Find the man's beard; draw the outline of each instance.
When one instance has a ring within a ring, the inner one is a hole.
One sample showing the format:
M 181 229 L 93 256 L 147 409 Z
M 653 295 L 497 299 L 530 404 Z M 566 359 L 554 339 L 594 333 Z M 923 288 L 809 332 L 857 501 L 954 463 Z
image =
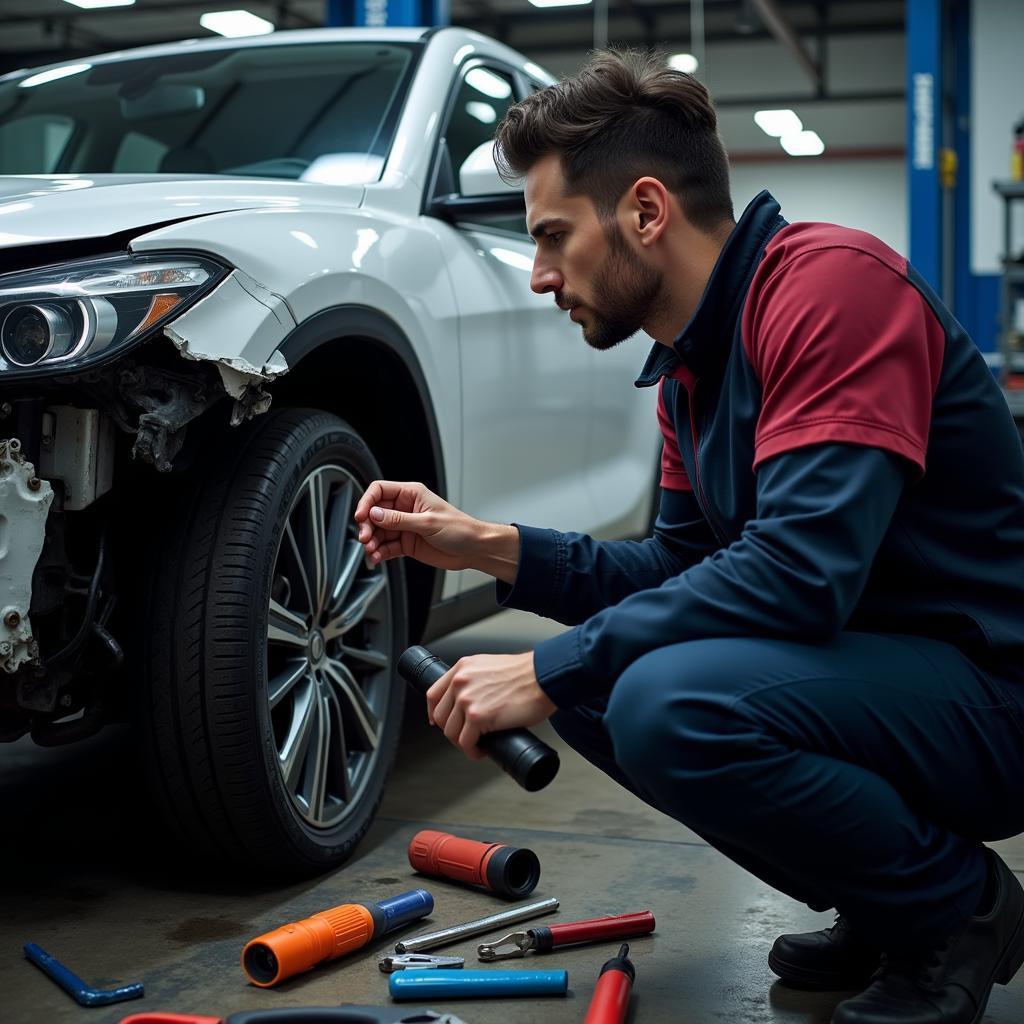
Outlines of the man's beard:
M 584 340 L 595 350 L 607 350 L 636 334 L 660 303 L 663 283 L 663 274 L 647 265 L 630 249 L 616 224 L 605 229 L 610 251 L 594 277 L 593 292 L 602 305 L 589 307 L 592 323 L 583 329 Z M 559 306 L 569 309 L 580 304 L 575 297 L 563 293 L 556 296 Z

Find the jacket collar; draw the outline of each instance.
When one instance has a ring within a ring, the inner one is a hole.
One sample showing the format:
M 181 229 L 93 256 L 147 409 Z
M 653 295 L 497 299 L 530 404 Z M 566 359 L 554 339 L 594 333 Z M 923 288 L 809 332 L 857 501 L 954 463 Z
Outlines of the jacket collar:
M 749 203 L 726 242 L 716 262 L 694 314 L 673 343 L 672 349 L 655 341 L 640 375 L 634 383 L 636 387 L 654 386 L 664 375 L 670 375 L 682 361 L 698 378 L 707 375 L 723 364 L 731 349 L 730 340 L 753 275 L 761 259 L 765 244 L 773 234 L 786 224 L 780 213 L 780 206 L 768 191 L 762 191 Z

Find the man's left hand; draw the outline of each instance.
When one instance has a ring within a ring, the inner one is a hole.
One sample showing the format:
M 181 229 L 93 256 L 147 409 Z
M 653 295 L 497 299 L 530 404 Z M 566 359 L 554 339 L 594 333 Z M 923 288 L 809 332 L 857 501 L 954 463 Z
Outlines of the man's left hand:
M 462 658 L 430 688 L 427 694 L 428 716 L 431 722 L 443 730 L 446 737 L 472 759 L 477 760 L 485 756 L 477 746 L 480 736 L 485 733 L 537 724 L 550 716 L 558 708 L 541 690 L 535 675 L 532 652 L 513 655 L 476 655 Z

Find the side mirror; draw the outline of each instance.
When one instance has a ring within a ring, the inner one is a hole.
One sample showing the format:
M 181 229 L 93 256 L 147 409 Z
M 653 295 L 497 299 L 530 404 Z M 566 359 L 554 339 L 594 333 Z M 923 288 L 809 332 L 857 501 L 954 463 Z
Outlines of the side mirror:
M 461 195 L 466 198 L 488 195 L 504 195 L 512 192 L 521 193 L 520 187 L 506 183 L 499 175 L 494 159 L 494 141 L 486 141 L 475 148 L 464 161 L 458 171 L 459 189 Z
M 451 222 L 470 219 L 473 215 L 525 213 L 525 200 L 521 188 L 507 183 L 499 176 L 493 154 L 494 143 L 488 140 L 475 148 L 461 165 L 458 173 L 459 193 L 438 196 L 430 204 L 428 213 Z

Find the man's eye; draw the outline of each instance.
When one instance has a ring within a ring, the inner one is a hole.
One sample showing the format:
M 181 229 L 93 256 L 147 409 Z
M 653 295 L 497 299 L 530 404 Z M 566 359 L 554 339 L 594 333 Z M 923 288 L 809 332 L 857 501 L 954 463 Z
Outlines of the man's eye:
M 546 237 L 549 243 L 554 246 L 559 245 L 564 237 L 565 232 L 556 232 L 552 233 L 548 233 Z

